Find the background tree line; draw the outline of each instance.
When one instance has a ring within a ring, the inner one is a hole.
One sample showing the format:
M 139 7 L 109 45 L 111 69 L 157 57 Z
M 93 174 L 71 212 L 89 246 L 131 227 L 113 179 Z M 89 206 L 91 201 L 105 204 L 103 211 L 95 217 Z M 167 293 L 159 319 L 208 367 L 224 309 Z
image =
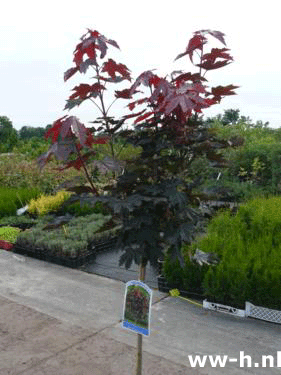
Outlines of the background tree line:
M 281 129 L 270 128 L 268 122 L 258 121 L 254 124 L 249 117 L 240 115 L 240 109 L 228 109 L 216 116 L 200 119 L 202 126 L 217 134 L 222 139 L 232 142 L 236 140 L 241 143 L 241 147 L 229 148 L 221 151 L 227 162 L 227 167 L 216 166 L 215 162 L 211 164 L 203 155 L 198 155 L 192 162 L 186 172 L 186 177 L 191 183 L 196 180 L 198 190 L 204 193 L 212 192 L 224 189 L 230 200 L 242 201 L 257 195 L 263 195 L 267 193 L 281 193 Z M 51 126 L 39 127 L 24 126 L 19 130 L 15 129 L 11 120 L 5 116 L 0 116 L 0 153 L 12 152 L 23 155 L 30 160 L 36 158 L 47 150 L 50 145 L 50 141 L 45 139 L 44 135 Z
M 0 116 L 0 153 L 16 152 L 29 155 L 33 157 L 39 156 L 40 152 L 44 152 L 45 148 L 49 145 L 49 142 L 44 139 L 44 135 L 47 130 L 52 126 L 48 125 L 44 127 L 39 127 L 23 126 L 20 130 L 16 130 L 13 126 L 12 121 L 8 117 L 4 116 Z

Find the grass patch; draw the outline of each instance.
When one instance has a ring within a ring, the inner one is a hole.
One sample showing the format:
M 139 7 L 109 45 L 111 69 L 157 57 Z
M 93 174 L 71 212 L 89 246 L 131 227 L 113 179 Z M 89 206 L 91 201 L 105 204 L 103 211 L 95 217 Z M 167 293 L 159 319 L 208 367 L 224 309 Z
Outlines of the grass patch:
M 24 206 L 33 198 L 38 197 L 40 191 L 36 188 L 14 188 L 0 187 L 0 218 L 6 216 L 12 216 L 16 214 L 16 210 Z

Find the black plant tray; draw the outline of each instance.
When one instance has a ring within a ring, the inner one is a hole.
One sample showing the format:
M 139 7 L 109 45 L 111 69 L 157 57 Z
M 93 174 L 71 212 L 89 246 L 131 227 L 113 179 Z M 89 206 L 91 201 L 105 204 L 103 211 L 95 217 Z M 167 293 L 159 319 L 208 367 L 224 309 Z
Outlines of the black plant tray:
M 110 237 L 106 239 L 101 239 L 97 241 L 93 241 L 89 247 L 88 251 L 86 251 L 79 255 L 75 257 L 66 256 L 62 254 L 53 254 L 45 249 L 32 247 L 33 246 L 20 246 L 15 244 L 13 248 L 13 252 L 20 254 L 29 256 L 34 258 L 64 266 L 72 268 L 78 268 L 94 260 L 97 253 L 109 250 L 115 247 L 117 240 L 117 236 L 115 237 Z
M 180 293 L 180 295 L 184 297 L 188 297 L 193 298 L 199 300 L 203 300 L 204 298 L 203 294 L 199 293 L 197 293 L 194 291 L 189 291 L 183 290 L 177 286 L 173 285 L 174 284 L 169 284 L 165 277 L 162 275 L 161 275 L 157 277 L 158 283 L 158 289 L 160 292 L 169 293 L 170 290 L 173 289 L 178 289 Z
M 91 243 L 90 247 L 93 253 L 97 254 L 103 252 L 110 250 L 116 247 L 117 242 L 118 238 L 117 236 L 113 236 L 105 239 L 95 240 Z
M 0 227 L 6 227 L 6 226 L 18 228 L 22 230 L 30 229 L 32 227 L 37 223 L 19 223 L 17 224 L 0 224 Z
M 14 245 L 13 252 L 23 255 L 25 255 L 41 260 L 72 268 L 78 268 L 87 263 L 91 261 L 95 256 L 95 254 L 88 252 L 82 255 L 75 257 L 65 256 L 61 255 L 61 256 L 48 253 L 47 251 L 38 248 L 31 250 L 27 248 L 21 247 Z

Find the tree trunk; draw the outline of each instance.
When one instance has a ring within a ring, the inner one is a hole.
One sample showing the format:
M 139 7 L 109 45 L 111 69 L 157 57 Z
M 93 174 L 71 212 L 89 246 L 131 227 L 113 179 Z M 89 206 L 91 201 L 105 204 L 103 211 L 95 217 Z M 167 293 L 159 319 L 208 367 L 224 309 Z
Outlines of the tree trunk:
M 142 334 L 138 334 L 137 341 L 137 360 L 136 371 L 136 375 L 141 375 L 142 373 Z M 139 270 L 139 280 L 143 282 L 145 281 L 146 262 L 143 260 L 142 259 Z

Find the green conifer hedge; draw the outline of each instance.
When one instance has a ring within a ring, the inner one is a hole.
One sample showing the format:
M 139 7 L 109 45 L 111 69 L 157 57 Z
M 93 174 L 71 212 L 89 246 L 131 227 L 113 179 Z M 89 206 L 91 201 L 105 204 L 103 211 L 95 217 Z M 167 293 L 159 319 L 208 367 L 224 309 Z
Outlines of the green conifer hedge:
M 167 257 L 164 268 L 166 276 L 169 281 L 175 280 L 191 290 L 201 283 L 201 290 L 208 299 L 240 308 L 244 308 L 246 300 L 260 306 L 277 309 L 281 309 L 281 197 L 276 196 L 268 198 L 256 198 L 241 206 L 235 216 L 229 211 L 222 212 L 212 219 L 208 226 L 206 235 L 200 238 L 191 245 L 183 248 L 187 265 L 180 272 L 178 267 L 173 268 Z M 218 254 L 220 261 L 218 265 L 204 266 L 199 272 L 198 265 L 193 265 L 188 254 L 194 254 L 196 247 L 205 252 Z

